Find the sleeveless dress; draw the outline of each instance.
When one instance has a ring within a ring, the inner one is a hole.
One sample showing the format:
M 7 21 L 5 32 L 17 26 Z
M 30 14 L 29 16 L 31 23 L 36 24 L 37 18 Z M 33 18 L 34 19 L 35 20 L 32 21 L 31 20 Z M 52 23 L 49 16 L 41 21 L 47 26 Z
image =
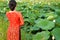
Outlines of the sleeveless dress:
M 20 12 L 12 11 L 11 12 L 7 12 L 6 15 L 8 19 L 10 24 L 7 31 L 7 40 L 21 40 L 21 30 L 20 29 L 21 27 L 24 23 L 24 21 L 21 13 Z M 20 30 L 20 31 L 19 32 L 19 30 Z M 19 36 L 19 34 L 20 34 L 20 35 Z

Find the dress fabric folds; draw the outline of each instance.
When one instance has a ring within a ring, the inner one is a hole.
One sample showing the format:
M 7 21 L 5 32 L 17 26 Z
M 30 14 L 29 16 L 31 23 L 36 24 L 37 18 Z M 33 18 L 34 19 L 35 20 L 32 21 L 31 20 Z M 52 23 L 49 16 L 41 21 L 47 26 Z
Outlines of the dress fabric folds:
M 16 11 L 10 11 L 12 12 L 7 12 L 6 15 L 8 19 L 9 23 L 8 29 L 7 32 L 7 40 L 21 40 L 21 28 L 20 30 L 21 27 L 24 23 L 24 21 L 21 13 Z

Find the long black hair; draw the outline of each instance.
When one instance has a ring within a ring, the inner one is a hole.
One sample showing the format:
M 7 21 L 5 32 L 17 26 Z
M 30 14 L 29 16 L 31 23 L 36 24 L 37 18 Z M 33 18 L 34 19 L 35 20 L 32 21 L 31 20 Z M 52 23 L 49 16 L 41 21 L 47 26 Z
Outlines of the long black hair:
M 15 8 L 17 3 L 16 2 L 15 0 L 10 0 L 9 3 L 9 7 L 11 11 L 14 11 Z

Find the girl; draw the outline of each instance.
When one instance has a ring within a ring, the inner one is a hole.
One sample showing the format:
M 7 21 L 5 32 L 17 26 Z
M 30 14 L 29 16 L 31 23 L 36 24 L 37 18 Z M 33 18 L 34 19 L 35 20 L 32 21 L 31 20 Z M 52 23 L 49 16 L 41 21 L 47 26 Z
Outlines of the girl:
M 11 11 L 7 12 L 6 15 L 8 19 L 10 24 L 8 28 L 7 35 L 7 40 L 21 40 L 21 29 L 19 32 L 19 28 L 20 29 L 23 24 L 24 26 L 24 21 L 21 13 L 15 10 L 16 4 L 17 4 L 15 0 L 10 0 L 9 3 L 9 7 Z M 19 34 L 20 34 L 20 35 L 19 36 Z

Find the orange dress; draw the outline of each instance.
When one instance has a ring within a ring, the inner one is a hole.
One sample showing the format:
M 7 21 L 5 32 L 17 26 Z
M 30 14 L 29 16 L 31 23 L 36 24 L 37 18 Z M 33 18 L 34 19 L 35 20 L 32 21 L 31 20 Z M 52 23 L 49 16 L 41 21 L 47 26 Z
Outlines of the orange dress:
M 7 35 L 7 40 L 21 40 L 21 30 L 20 29 L 23 24 L 24 24 L 24 20 L 23 19 L 22 14 L 16 11 L 10 11 L 12 12 L 7 12 L 6 15 L 8 19 L 10 24 L 8 28 Z M 19 32 L 19 30 L 20 30 L 20 31 Z M 19 36 L 19 34 L 20 34 L 20 35 Z

